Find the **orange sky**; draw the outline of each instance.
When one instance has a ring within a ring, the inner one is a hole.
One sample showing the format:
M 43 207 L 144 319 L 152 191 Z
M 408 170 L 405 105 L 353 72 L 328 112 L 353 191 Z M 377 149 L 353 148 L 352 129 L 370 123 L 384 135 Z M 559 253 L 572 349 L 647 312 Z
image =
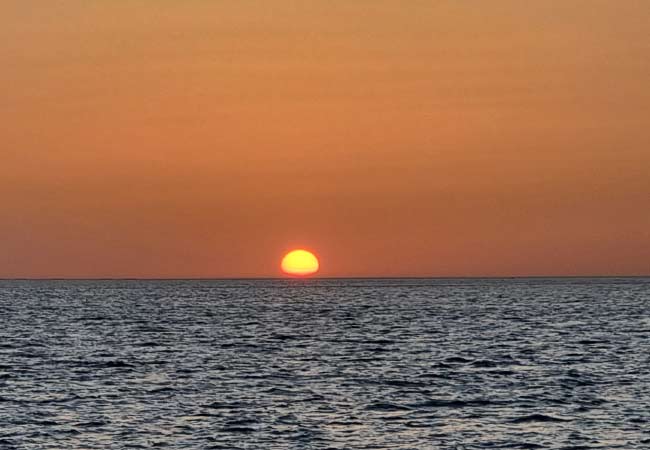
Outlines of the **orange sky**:
M 0 277 L 221 277 L 278 276 L 281 254 L 292 247 L 314 248 L 321 257 L 321 276 L 465 276 L 650 274 L 650 2 L 646 0 L 461 1 L 457 0 L 275 0 L 45 1 L 3 0 L 0 9 Z

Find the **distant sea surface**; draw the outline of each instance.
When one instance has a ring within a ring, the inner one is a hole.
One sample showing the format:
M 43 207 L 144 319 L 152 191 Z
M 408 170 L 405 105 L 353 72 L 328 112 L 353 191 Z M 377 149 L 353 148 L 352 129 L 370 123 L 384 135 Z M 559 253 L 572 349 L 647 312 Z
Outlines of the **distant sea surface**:
M 396 279 L 152 281 L 0 281 L 0 449 L 90 449 L 155 448 L 188 449 L 650 449 L 650 278 L 596 278 L 592 279 Z

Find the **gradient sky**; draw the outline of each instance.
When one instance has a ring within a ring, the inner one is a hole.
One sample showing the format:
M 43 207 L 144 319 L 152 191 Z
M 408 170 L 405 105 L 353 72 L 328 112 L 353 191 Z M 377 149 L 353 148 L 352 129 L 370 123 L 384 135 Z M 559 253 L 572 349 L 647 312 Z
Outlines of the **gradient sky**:
M 282 252 L 298 245 L 316 250 L 321 259 L 321 276 L 465 276 L 650 274 L 650 0 L 497 0 L 486 2 L 450 0 L 218 0 L 41 0 L 3 0 L 0 9 L 0 277 L 221 277 L 278 276 Z

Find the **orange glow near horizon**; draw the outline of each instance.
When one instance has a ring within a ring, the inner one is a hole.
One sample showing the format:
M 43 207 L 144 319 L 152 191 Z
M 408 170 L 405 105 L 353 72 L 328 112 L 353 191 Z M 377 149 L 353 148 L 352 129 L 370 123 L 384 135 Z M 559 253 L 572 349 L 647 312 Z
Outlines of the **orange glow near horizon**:
M 281 264 L 281 268 L 284 273 L 291 276 L 299 276 L 301 277 L 315 274 L 319 269 L 319 262 L 316 256 L 312 252 L 302 249 L 297 249 L 286 254 L 282 260 Z
M 650 275 L 650 174 L 650 59 L 648 55 L 650 1 L 589 0 L 476 2 L 471 0 L 318 0 L 48 1 L 2 0 L 0 12 L 0 278 L 262 278 L 279 276 L 279 255 L 306 242 L 318 249 L 319 277 L 626 275 Z

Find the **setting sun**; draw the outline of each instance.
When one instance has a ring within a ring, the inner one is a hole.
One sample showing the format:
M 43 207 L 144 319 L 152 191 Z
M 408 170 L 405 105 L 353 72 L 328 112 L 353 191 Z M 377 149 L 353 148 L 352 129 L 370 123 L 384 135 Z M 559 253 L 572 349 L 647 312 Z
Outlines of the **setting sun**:
M 282 260 L 281 265 L 282 271 L 286 274 L 294 276 L 305 276 L 315 274 L 319 269 L 319 262 L 316 256 L 312 253 L 306 250 L 301 249 L 297 249 L 286 254 Z

